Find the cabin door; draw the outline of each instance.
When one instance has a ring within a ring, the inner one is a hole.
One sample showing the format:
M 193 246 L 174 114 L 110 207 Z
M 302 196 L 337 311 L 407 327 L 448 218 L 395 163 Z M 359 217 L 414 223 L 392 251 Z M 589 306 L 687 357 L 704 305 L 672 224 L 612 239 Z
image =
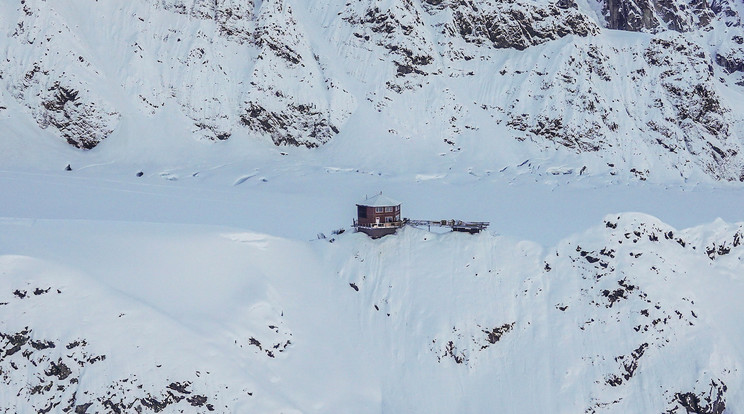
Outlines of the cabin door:
M 376 217 L 375 219 L 377 227 L 378 226 L 380 225 L 380 217 Z

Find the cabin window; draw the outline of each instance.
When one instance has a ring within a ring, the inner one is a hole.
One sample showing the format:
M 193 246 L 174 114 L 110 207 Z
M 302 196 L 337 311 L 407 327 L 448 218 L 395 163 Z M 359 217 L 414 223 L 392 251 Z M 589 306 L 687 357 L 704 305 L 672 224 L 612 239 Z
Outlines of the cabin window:
M 393 207 L 385 207 L 385 212 L 393 212 Z
M 389 223 L 393 222 L 393 217 L 389 216 L 386 216 L 385 218 L 385 222 L 388 223 Z
M 397 211 L 395 212 L 400 211 L 400 206 L 395 206 L 395 211 Z
M 382 213 L 384 209 L 382 208 L 384 207 L 375 207 L 375 212 L 378 213 Z
M 395 221 L 400 221 L 400 216 L 398 213 L 395 217 Z
M 367 210 L 366 206 L 357 206 L 358 208 L 358 218 L 367 218 Z

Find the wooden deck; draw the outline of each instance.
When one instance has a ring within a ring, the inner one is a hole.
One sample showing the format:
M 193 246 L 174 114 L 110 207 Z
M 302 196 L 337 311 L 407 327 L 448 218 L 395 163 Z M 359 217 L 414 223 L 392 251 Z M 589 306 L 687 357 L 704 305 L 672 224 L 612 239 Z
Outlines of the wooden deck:
M 414 226 L 425 226 L 430 229 L 431 226 L 448 227 L 452 229 L 452 231 L 465 232 L 475 234 L 487 229 L 491 222 L 471 222 L 459 220 L 411 220 L 405 219 L 404 223 Z
M 363 225 L 359 224 L 357 220 L 353 220 L 353 227 L 358 228 L 368 228 L 372 229 L 377 228 L 399 228 L 406 224 L 404 221 L 399 221 L 382 223 L 374 223 L 367 225 Z
M 375 239 L 388 235 L 396 233 L 397 229 L 401 228 L 405 223 L 402 221 L 382 223 L 374 223 L 367 225 L 360 225 L 357 220 L 354 220 L 353 224 L 355 231 L 362 232 Z
M 477 234 L 489 227 L 490 222 L 473 222 L 458 220 L 421 220 L 405 219 L 402 221 L 383 223 L 375 223 L 368 225 L 361 225 L 354 219 L 353 226 L 356 231 L 364 232 L 374 238 L 382 237 L 382 236 L 395 233 L 397 229 L 406 225 L 410 225 L 416 227 L 426 227 L 430 230 L 431 226 L 442 227 L 449 227 L 452 231 L 465 232 L 472 234 Z

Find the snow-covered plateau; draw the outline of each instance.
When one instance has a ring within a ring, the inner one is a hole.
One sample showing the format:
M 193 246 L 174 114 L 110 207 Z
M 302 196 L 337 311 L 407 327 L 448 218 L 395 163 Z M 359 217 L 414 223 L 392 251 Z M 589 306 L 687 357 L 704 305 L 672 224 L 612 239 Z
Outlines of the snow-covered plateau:
M 0 2 L 0 413 L 605 413 L 744 414 L 744 28 L 742 0 L 11 0 Z M 359 201 L 378 192 L 401 201 L 403 218 L 487 221 L 491 226 L 479 235 L 405 226 L 395 234 L 374 240 L 350 228 Z

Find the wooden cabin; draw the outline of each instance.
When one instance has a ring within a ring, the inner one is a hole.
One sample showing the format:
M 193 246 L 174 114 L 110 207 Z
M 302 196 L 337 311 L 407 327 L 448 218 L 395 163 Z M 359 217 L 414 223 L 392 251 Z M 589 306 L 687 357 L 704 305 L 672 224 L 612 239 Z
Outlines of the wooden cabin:
M 363 232 L 373 238 L 378 238 L 390 234 L 394 234 L 398 228 L 402 227 L 403 223 L 401 217 L 401 203 L 380 193 L 356 204 L 357 208 L 357 218 L 354 222 L 354 226 L 357 231 Z

